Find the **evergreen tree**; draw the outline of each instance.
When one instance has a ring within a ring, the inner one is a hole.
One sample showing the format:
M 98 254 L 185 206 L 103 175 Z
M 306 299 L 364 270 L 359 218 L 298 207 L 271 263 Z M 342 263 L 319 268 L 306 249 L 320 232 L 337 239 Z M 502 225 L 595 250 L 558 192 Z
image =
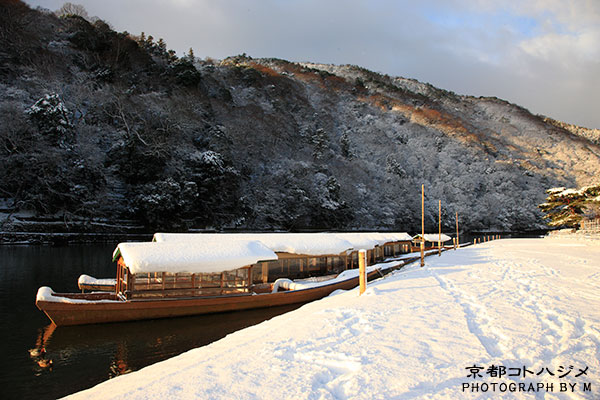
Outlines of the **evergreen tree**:
M 545 218 L 548 222 L 548 225 L 552 227 L 577 227 L 584 217 L 585 211 L 595 204 L 600 203 L 600 184 L 581 188 L 583 189 L 567 189 L 563 187 L 550 189 L 546 191 L 547 195 L 546 202 L 539 205 L 539 208 L 546 213 Z
M 188 52 L 185 57 L 191 63 L 193 63 L 195 60 L 195 58 L 193 50 L 190 46 L 190 48 Z
M 324 156 L 324 154 L 328 147 L 328 137 L 326 132 L 322 128 L 318 128 L 315 132 L 312 133 L 310 140 L 313 146 L 313 156 L 315 160 L 322 159 Z
M 348 132 L 345 132 L 341 135 L 340 140 L 340 144 L 342 155 L 349 160 L 355 157 L 355 155 L 352 149 L 352 145 L 347 133 Z
M 164 38 L 159 38 L 158 42 L 157 43 L 158 50 L 161 56 L 166 55 L 167 53 L 167 49 L 166 42 L 162 39 Z

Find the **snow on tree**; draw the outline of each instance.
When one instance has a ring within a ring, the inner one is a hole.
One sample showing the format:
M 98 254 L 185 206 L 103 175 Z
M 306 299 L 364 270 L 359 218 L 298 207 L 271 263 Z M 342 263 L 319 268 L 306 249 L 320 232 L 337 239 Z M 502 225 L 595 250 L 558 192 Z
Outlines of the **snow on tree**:
M 394 174 L 401 178 L 405 177 L 406 176 L 406 172 L 404 170 L 395 158 L 390 153 L 386 159 L 386 171 L 391 174 Z
M 340 149 L 341 147 L 342 156 L 350 160 L 355 157 L 355 154 L 352 148 L 352 144 L 348 136 L 347 132 L 345 132 L 341 135 L 340 140 Z
M 47 94 L 30 107 L 25 111 L 29 116 L 38 126 L 42 134 L 56 134 L 63 135 L 67 133 L 72 127 L 68 117 L 68 109 L 65 107 L 58 94 Z
M 55 14 L 60 17 L 64 17 L 77 16 L 81 17 L 89 21 L 89 16 L 84 6 L 79 4 L 74 4 L 69 2 L 65 2 L 61 8 L 55 11 Z
M 326 132 L 321 128 L 319 128 L 311 134 L 310 139 L 311 143 L 313 146 L 313 156 L 315 160 L 322 159 L 325 154 L 324 154 L 328 147 L 328 137 Z
M 587 211 L 593 210 L 597 210 L 600 200 L 600 184 L 577 189 L 560 187 L 548 189 L 546 192 L 548 195 L 545 202 L 539 205 L 539 208 L 546 213 L 545 219 L 548 219 L 548 225 L 554 227 L 575 227 L 580 223 Z

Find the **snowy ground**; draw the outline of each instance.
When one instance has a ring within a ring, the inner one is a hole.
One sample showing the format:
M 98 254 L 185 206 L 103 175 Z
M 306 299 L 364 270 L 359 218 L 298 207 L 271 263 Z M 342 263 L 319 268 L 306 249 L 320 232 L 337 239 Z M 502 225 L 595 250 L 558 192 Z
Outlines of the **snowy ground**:
M 97 398 L 150 399 L 180 398 L 187 399 L 471 399 L 505 398 L 526 399 L 599 399 L 600 394 L 600 242 L 559 239 L 504 239 L 429 257 L 423 269 L 417 263 L 371 284 L 361 298 L 356 290 L 336 292 L 329 297 L 228 336 L 217 342 L 109 381 L 71 396 L 88 400 Z

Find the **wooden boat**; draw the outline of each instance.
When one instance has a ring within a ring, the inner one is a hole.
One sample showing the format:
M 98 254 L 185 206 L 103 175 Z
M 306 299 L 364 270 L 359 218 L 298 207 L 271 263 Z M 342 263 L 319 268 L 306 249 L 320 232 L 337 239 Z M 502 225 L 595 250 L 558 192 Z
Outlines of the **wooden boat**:
M 287 266 L 289 272 L 293 259 L 290 253 L 276 253 L 259 241 L 244 237 L 228 237 L 225 241 L 220 237 L 206 237 L 201 241 L 183 242 L 120 243 L 113 255 L 113 260 L 117 262 L 117 273 L 113 289 L 100 285 L 79 285 L 82 290 L 96 290 L 109 289 L 111 292 L 71 293 L 56 293 L 49 287 L 39 288 L 35 304 L 56 326 L 90 324 L 174 317 L 252 309 L 308 302 L 324 297 L 339 289 L 346 290 L 356 287 L 359 282 L 358 269 L 346 269 L 354 267 L 355 253 L 346 240 L 339 237 L 311 237 L 312 241 L 318 241 L 322 252 L 324 243 L 330 243 L 329 255 L 302 254 L 298 256 L 300 270 L 307 272 L 331 273 L 336 267 L 341 273 L 315 281 L 291 281 L 286 278 L 267 283 L 266 279 L 279 275 L 269 272 L 269 262 L 278 271 Z M 393 251 L 393 243 L 391 248 L 372 248 L 373 264 L 378 254 L 382 259 L 386 251 Z M 371 267 L 366 279 L 372 279 L 384 275 L 380 269 Z M 380 238 L 381 243 L 393 241 Z M 302 238 L 302 245 L 306 245 L 306 239 Z
M 46 314 L 54 324 L 58 326 L 102 323 L 174 317 L 224 312 L 277 306 L 308 302 L 322 298 L 339 289 L 346 290 L 352 289 L 358 285 L 358 273 L 356 276 L 341 280 L 331 279 L 332 283 L 323 282 L 324 284 L 309 288 L 292 290 L 280 289 L 275 292 L 253 292 L 211 296 L 138 299 L 124 299 L 116 293 L 54 293 L 48 287 L 41 288 L 35 305 Z M 373 270 L 366 276 L 369 280 L 380 276 L 380 270 Z

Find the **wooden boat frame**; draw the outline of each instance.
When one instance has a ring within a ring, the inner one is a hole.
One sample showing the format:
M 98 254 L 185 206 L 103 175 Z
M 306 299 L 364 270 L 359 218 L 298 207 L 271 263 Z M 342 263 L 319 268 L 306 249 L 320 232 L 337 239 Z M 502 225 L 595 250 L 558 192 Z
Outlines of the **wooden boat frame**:
M 36 306 L 46 314 L 56 326 L 77 325 L 175 317 L 225 312 L 277 306 L 309 302 L 326 296 L 337 290 L 348 290 L 358 286 L 358 276 L 313 288 L 280 291 L 273 293 L 251 293 L 196 297 L 141 299 L 134 299 L 126 300 L 114 293 L 53 293 L 53 297 L 64 298 L 67 302 L 58 301 L 36 300 Z M 381 270 L 377 269 L 367 275 L 368 280 L 374 279 L 382 275 Z
M 178 281 L 178 273 L 170 274 L 164 272 L 154 273 L 131 274 L 122 257 L 117 257 L 116 285 L 112 292 L 70 293 L 55 293 L 49 288 L 45 288 L 45 295 L 36 298 L 36 305 L 57 326 L 105 323 L 186 316 L 261 308 L 309 302 L 326 296 L 336 290 L 349 290 L 359 285 L 358 275 L 344 279 L 337 279 L 319 286 L 290 290 L 280 288 L 274 292 L 269 269 L 268 262 L 260 262 L 230 271 L 220 273 L 220 281 L 214 280 L 208 283 L 202 280 L 202 274 L 182 274 L 184 279 Z M 278 253 L 281 271 L 289 260 L 295 258 L 307 266 L 310 259 L 324 259 L 326 271 L 320 270 L 321 274 L 353 269 L 358 266 L 357 251 L 349 253 L 313 256 L 284 253 Z M 411 247 L 408 241 L 387 242 L 367 251 L 367 266 L 383 260 L 387 256 L 396 256 L 398 250 L 402 253 Z M 376 269 L 367 274 L 368 281 L 383 275 L 383 271 Z M 332 270 L 326 270 L 335 264 L 334 258 L 339 264 Z M 232 279 L 225 277 L 228 273 L 236 276 Z M 141 274 L 142 280 L 136 281 Z M 164 284 L 172 281 L 176 284 Z

